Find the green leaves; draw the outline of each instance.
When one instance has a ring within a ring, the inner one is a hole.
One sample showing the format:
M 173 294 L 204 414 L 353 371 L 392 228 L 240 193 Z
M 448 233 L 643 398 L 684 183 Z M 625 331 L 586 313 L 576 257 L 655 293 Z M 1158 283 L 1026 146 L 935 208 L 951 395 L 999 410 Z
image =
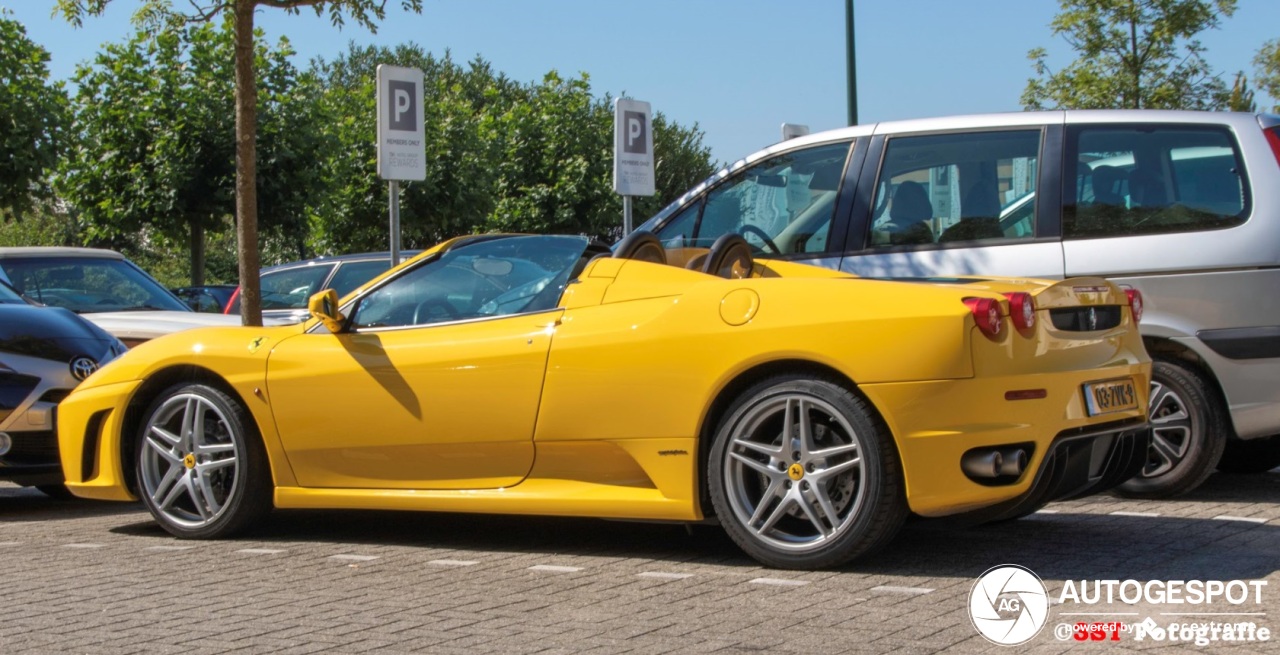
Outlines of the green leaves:
M 1054 72 L 1047 67 L 1045 50 L 1038 48 L 1029 53 L 1036 76 L 1030 79 L 1020 99 L 1026 109 L 1085 108 L 1218 109 L 1228 102 L 1229 91 L 1203 58 L 1204 49 L 1194 37 L 1202 31 L 1218 27 L 1221 17 L 1233 14 L 1237 0 L 1060 0 L 1061 11 L 1050 24 L 1055 35 L 1062 35 L 1080 57 L 1060 71 Z
M 0 159 L 0 221 L 12 216 L 21 217 L 39 199 L 49 197 L 48 175 L 55 167 L 66 121 L 68 102 L 61 83 L 50 83 L 47 65 L 49 53 L 26 37 L 25 27 L 0 13 L 0 153 L 5 153 Z

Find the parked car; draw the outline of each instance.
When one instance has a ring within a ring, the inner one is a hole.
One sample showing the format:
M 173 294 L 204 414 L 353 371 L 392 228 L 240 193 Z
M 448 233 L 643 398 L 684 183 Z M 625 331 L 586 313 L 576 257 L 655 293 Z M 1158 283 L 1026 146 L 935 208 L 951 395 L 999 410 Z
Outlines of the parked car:
M 126 351 L 124 344 L 104 331 L 67 310 L 31 304 L 7 284 L 0 282 L 0 479 L 36 488 L 54 497 L 67 496 L 58 455 L 54 416 L 56 406 L 78 383 Z
M 59 438 L 69 489 L 82 497 L 142 501 L 163 528 L 182 538 L 224 538 L 255 523 L 272 507 L 353 508 L 594 516 L 621 519 L 699 521 L 713 514 L 746 552 L 772 567 L 831 567 L 886 545 L 911 511 L 922 516 L 968 515 L 974 521 L 1022 516 L 1057 498 L 1081 496 L 1111 488 L 1141 469 L 1150 436 L 1145 412 L 1151 367 L 1135 325 L 1137 297 L 1098 277 L 1048 281 L 989 278 L 880 281 L 783 261 L 754 262 L 742 237 L 726 236 L 701 253 L 699 271 L 664 265 L 666 254 L 652 234 L 637 233 L 612 252 L 580 236 L 485 235 L 455 238 L 340 300 L 332 288 L 310 298 L 311 319 L 291 327 L 198 329 L 153 342 L 126 355 L 75 390 L 59 408 Z
M 307 303 L 312 294 L 332 287 L 342 297 L 390 268 L 390 252 L 370 252 L 332 256 L 325 256 L 268 267 L 260 272 L 263 317 L 283 321 L 297 322 L 308 318 Z M 238 287 L 224 310 L 229 314 L 239 314 L 241 310 Z M 402 253 L 402 259 L 408 259 L 422 251 L 413 250 Z
M 966 274 L 1025 275 L 1052 279 L 1094 274 L 1143 293 L 1147 306 L 1141 327 L 1145 344 L 1155 360 L 1150 417 L 1154 426 L 1153 445 L 1141 474 L 1121 487 L 1123 494 L 1163 498 L 1194 489 L 1214 470 L 1261 471 L 1280 465 L 1280 397 L 1280 305 L 1274 301 L 1280 275 L 1280 116 L 1221 112 L 1137 111 L 1055 111 L 954 117 L 863 125 L 808 136 L 771 146 L 712 176 L 643 224 L 669 247 L 705 247 L 730 232 L 743 234 L 759 257 L 811 263 L 864 276 L 885 278 Z
M 238 285 L 230 285 L 217 284 L 210 285 L 179 287 L 170 290 L 196 312 L 225 313 L 228 306 L 233 296 L 238 289 Z
M 50 247 L 2 247 L 0 251 L 0 278 L 31 299 L 42 304 L 64 308 L 79 314 L 120 339 L 130 347 L 159 336 L 194 327 L 217 325 L 239 325 L 240 318 L 217 314 L 197 313 L 144 271 L 117 252 L 102 249 Z

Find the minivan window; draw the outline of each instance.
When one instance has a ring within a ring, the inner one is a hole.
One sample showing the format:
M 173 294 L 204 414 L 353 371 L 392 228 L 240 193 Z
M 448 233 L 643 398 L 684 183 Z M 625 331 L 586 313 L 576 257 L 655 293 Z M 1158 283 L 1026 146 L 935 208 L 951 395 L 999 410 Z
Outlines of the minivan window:
M 773 157 L 739 172 L 700 199 L 680 210 L 657 233 L 671 255 L 687 248 L 695 250 L 709 248 L 719 236 L 729 233 L 740 233 L 760 254 L 771 255 L 824 252 L 828 250 L 828 240 L 839 188 L 850 146 L 847 141 L 794 151 Z
M 1022 239 L 1035 237 L 1035 195 L 1041 138 L 1040 129 L 900 137 L 889 140 L 878 178 L 870 240 L 871 246 L 915 245 L 993 239 Z
M 1068 159 L 1076 161 L 1076 174 L 1065 178 L 1063 230 L 1065 238 L 1093 238 L 1211 230 L 1237 226 L 1244 221 L 1248 204 L 1248 191 L 1239 153 L 1231 134 L 1227 130 L 1199 127 L 1159 126 L 1148 128 L 1122 127 L 1080 127 L 1069 139 Z

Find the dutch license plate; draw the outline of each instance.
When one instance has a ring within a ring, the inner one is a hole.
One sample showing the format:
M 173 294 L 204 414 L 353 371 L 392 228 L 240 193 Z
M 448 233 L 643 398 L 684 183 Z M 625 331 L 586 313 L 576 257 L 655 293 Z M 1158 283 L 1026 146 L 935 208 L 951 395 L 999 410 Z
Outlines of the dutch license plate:
M 1119 379 L 1086 384 L 1083 388 L 1089 416 L 1127 410 L 1136 409 L 1139 404 L 1132 379 Z

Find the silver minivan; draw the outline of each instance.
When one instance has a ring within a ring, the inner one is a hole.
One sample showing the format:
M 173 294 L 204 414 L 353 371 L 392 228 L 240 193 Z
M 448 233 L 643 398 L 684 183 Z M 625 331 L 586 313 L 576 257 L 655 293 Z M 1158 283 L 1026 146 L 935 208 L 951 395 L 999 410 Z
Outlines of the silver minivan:
M 967 274 L 1057 278 L 1098 274 L 1140 292 L 1146 308 L 1139 327 L 1155 363 L 1150 410 L 1154 441 L 1144 471 L 1121 488 L 1138 497 L 1168 497 L 1194 489 L 1214 471 L 1257 472 L 1280 466 L 1280 298 L 1280 115 L 1210 112 L 1080 110 L 964 116 L 862 125 L 802 137 L 771 146 L 715 174 L 638 227 L 655 233 L 672 252 L 708 247 L 718 236 L 736 231 L 755 247 L 756 255 L 815 263 L 865 276 L 894 278 Z

